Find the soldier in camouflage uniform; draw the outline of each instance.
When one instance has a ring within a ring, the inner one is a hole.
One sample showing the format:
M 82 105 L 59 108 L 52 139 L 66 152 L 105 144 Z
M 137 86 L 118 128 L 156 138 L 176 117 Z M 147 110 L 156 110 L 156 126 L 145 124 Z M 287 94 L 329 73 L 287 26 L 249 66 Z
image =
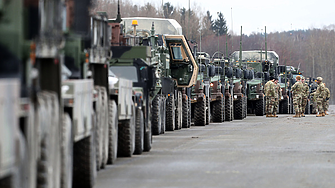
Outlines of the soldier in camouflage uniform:
M 275 117 L 271 114 L 273 114 L 273 110 L 275 101 L 275 86 L 274 79 L 272 76 L 269 81 L 264 85 L 264 91 L 266 98 L 266 117 Z
M 278 82 L 278 78 L 275 78 L 274 85 L 275 83 L 275 99 L 273 113 L 273 117 L 279 117 L 276 115 L 279 104 L 279 100 L 281 99 L 282 95 L 280 84 Z
M 296 83 L 292 86 L 293 98 L 293 102 L 295 109 L 295 115 L 292 117 L 301 117 L 302 109 L 302 95 L 303 85 L 301 81 L 301 77 L 298 75 L 296 78 Z
M 309 87 L 307 83 L 305 83 L 305 79 L 303 76 L 302 78 L 303 87 L 302 92 L 302 108 L 301 117 L 305 117 L 305 114 L 304 114 L 306 107 L 308 99 L 309 91 Z
M 324 103 L 326 99 L 325 92 L 325 87 L 323 83 L 322 82 L 322 77 L 317 77 L 317 82 L 318 86 L 316 91 L 314 95 L 314 100 L 317 101 L 318 115 L 315 116 L 317 117 L 321 117 L 325 116 L 324 109 L 323 110 Z
M 325 114 L 326 115 L 328 115 L 329 102 L 330 96 L 330 92 L 328 88 L 327 89 L 325 82 L 324 84 L 325 88 L 325 92 L 326 100 L 324 108 Z

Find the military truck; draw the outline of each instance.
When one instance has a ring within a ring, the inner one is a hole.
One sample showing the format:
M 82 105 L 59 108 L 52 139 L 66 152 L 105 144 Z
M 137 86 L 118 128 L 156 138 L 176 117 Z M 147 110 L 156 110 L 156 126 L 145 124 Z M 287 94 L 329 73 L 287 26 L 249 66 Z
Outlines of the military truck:
M 20 139 L 19 133 L 8 139 L 15 140 L 16 152 L 12 159 L 24 159 L 23 163 L 18 160 L 14 167 L 12 161 L 8 161 L 8 171 L 4 172 L 5 182 L 1 181 L 0 186 L 7 187 L 93 187 L 97 168 L 106 166 L 110 138 L 108 124 L 109 120 L 108 111 L 108 72 L 107 59 L 110 55 L 107 31 L 107 19 L 102 15 L 90 18 L 88 13 L 90 1 L 74 0 L 65 2 L 60 0 L 46 1 L 30 1 L 24 2 L 16 0 L 1 3 L 0 34 L 7 37 L 0 39 L 1 48 L 8 49 L 0 51 L 10 57 L 1 69 L 4 73 L 14 71 L 21 84 L 19 116 L 17 120 L 19 129 L 25 139 Z M 12 119 L 4 128 L 5 132 L 15 133 L 15 123 Z M 16 176 L 17 170 L 25 174 L 24 178 Z M 12 86 L 4 86 L 11 92 L 15 92 Z M 67 12 L 67 23 L 62 15 Z M 12 130 L 6 130 L 10 123 L 13 128 Z M 1 140 L 1 145 L 11 144 Z M 9 150 L 6 158 L 14 153 Z M 68 32 L 63 36 L 65 25 Z M 1 73 L 1 77 L 8 78 L 8 76 Z M 18 114 L 14 108 L 13 115 Z M 130 117 L 135 117 L 133 111 Z M 93 25 L 89 25 L 91 19 Z M 17 102 L 13 101 L 14 107 Z M 12 184 L 13 180 L 17 184 Z M 18 95 L 13 94 L 14 98 Z
M 220 52 L 217 52 L 212 55 L 211 63 L 215 66 L 215 74 L 216 75 L 211 78 L 210 89 L 210 101 L 211 103 L 210 108 L 210 112 L 212 116 L 212 121 L 215 122 L 223 122 L 225 118 L 225 111 L 224 113 L 225 107 L 225 96 L 224 98 L 225 90 L 225 83 L 224 81 L 222 85 L 222 80 L 225 76 L 225 70 L 224 72 L 225 64 L 226 60 L 224 58 L 224 54 Z
M 234 119 L 234 115 L 233 96 L 233 90 L 234 86 L 233 82 L 234 76 L 234 71 L 233 64 L 231 61 L 231 59 L 226 56 L 225 58 L 224 56 L 224 64 L 221 65 L 224 70 L 224 76 L 221 77 L 221 82 L 224 87 L 221 89 L 224 89 L 224 99 L 225 103 L 224 108 L 224 121 L 231 121 Z
M 195 83 L 198 68 L 186 39 L 182 34 L 182 29 L 179 23 L 172 19 L 144 18 L 134 17 L 136 18 L 123 18 L 123 22 L 126 32 L 133 35 L 135 32 L 132 20 L 137 20 L 136 33 L 146 33 L 145 36 L 152 36 L 147 40 L 143 40 L 143 45 L 147 45 L 151 47 L 151 57 L 153 62 L 150 65 L 156 68 L 156 90 L 152 93 L 157 93 L 153 100 L 154 109 L 158 109 L 153 114 L 153 130 L 155 130 L 155 134 L 164 132 L 162 125 L 165 125 L 165 129 L 171 131 L 185 127 L 190 127 L 191 113 L 189 108 L 190 104 L 191 91 L 190 87 Z M 152 29 L 153 23 L 155 26 L 155 36 L 149 32 L 150 26 Z M 166 114 L 160 118 L 159 116 L 165 109 Z M 165 118 L 165 123 L 158 124 L 159 122 L 163 122 Z
M 204 52 L 194 52 L 196 53 L 196 57 L 197 63 L 199 67 L 199 71 L 197 77 L 196 84 L 192 87 L 191 102 L 191 116 L 194 122 L 195 127 L 196 126 L 204 126 L 210 122 L 210 103 L 209 99 L 210 91 L 210 78 L 214 76 L 215 74 L 215 68 L 214 66 L 210 64 L 210 56 L 208 53 Z
M 263 87 L 264 81 L 263 77 L 264 77 L 262 64 L 261 61 L 261 52 L 259 51 L 242 51 L 242 62 L 241 64 L 245 65 L 249 71 L 244 71 L 247 79 L 248 77 L 249 79 L 247 82 L 247 92 L 246 90 L 247 95 L 248 105 L 247 103 L 249 113 L 252 113 L 258 116 L 263 116 L 264 112 L 264 100 Z M 239 55 L 240 55 L 239 51 L 236 51 L 232 53 L 232 59 L 235 61 L 239 62 Z

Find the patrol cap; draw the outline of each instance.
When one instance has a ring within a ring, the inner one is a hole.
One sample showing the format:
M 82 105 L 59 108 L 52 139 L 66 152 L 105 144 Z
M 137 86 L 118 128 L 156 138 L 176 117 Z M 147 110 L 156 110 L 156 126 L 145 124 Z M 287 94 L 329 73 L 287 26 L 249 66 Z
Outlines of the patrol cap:
M 322 81 L 324 79 L 321 77 L 317 77 L 317 81 Z
M 300 77 L 302 78 L 300 79 L 305 80 L 305 77 L 303 76 Z

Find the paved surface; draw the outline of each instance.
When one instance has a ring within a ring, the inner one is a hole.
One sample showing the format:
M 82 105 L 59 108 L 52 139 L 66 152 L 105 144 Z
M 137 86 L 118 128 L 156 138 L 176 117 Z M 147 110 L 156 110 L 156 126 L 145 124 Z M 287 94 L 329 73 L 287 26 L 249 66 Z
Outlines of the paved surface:
M 335 106 L 331 106 L 331 114 L 325 117 L 316 118 L 315 115 L 308 115 L 304 118 L 295 119 L 290 115 L 280 115 L 278 119 L 252 116 L 240 121 L 226 122 L 218 124 L 213 123 L 204 127 L 194 127 L 166 133 L 166 134 L 153 137 L 153 147 L 150 152 L 130 158 L 118 158 L 116 164 L 108 166 L 105 170 L 99 171 L 95 188 L 155 188 L 159 187 L 170 188 L 220 188 L 224 187 L 273 188 L 292 187 L 311 188 L 322 187 L 326 188 L 335 187 Z

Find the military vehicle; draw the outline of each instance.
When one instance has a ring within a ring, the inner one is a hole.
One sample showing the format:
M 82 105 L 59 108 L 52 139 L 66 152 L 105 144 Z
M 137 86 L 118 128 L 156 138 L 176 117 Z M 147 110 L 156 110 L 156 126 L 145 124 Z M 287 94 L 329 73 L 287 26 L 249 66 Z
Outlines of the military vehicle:
M 1 36 L 8 36 L 0 38 L 1 52 L 8 58 L 1 69 L 4 74 L 0 73 L 3 78 L 12 77 L 5 72 L 15 72 L 15 78 L 20 78 L 21 92 L 12 94 L 14 108 L 7 111 L 13 112 L 13 116 L 7 116 L 11 119 L 5 125 L 1 124 L 1 130 L 10 134 L 6 142 L 2 139 L 0 144 L 9 152 L 0 158 L 8 161 L 6 168 L 0 178 L 6 178 L 0 183 L 0 187 L 94 187 L 96 169 L 105 166 L 108 160 L 109 144 L 111 138 L 109 134 L 108 97 L 108 59 L 110 55 L 109 49 L 107 19 L 102 14 L 90 18 L 88 12 L 90 1 L 74 0 L 64 2 L 60 0 L 46 1 L 30 1 L 24 2 L 15 0 L 1 3 L 0 32 Z M 17 86 L 10 81 L 8 85 L 4 85 L 9 91 L 6 95 L 17 90 Z M 20 101 L 20 108 L 16 108 L 16 101 Z M 17 148 L 14 153 L 7 146 Z M 14 145 L 10 145 L 9 140 L 15 141 Z M 20 140 L 20 132 L 25 138 Z M 18 160 L 13 167 L 13 159 Z M 66 12 L 67 19 L 61 15 Z M 25 176 L 16 176 L 23 172 Z M 12 130 L 7 129 L 10 124 Z M 131 118 L 135 117 L 131 112 Z M 16 114 L 18 119 L 14 121 Z M 91 19 L 92 26 L 89 25 Z M 62 34 L 66 30 L 66 35 Z M 131 90 L 129 99 L 131 100 Z M 12 159 L 8 160 L 9 155 Z
M 191 102 L 191 116 L 194 122 L 195 127 L 196 126 L 204 126 L 210 122 L 210 103 L 209 99 L 210 91 L 210 78 L 214 76 L 215 74 L 215 68 L 214 66 L 210 64 L 210 56 L 208 53 L 204 52 L 195 52 L 196 54 L 196 59 L 199 67 L 199 71 L 197 77 L 196 84 L 192 87 Z
M 221 77 L 221 82 L 224 87 L 221 89 L 224 89 L 224 99 L 225 103 L 224 108 L 224 121 L 231 121 L 234 119 L 234 115 L 233 96 L 233 90 L 234 86 L 233 82 L 234 76 L 234 72 L 233 63 L 232 63 L 230 58 L 226 57 L 224 57 L 224 64 L 221 65 L 224 70 L 224 76 Z
M 165 125 L 165 129 L 171 131 L 185 127 L 190 127 L 191 115 L 190 107 L 191 90 L 190 88 L 195 82 L 198 70 L 198 67 L 194 59 L 186 39 L 182 34 L 182 28 L 175 20 L 171 19 L 143 18 L 134 17 L 136 18 L 123 18 L 123 22 L 126 32 L 127 33 L 131 34 L 135 33 L 133 28 L 132 20 L 137 20 L 136 33 L 140 33 L 149 38 L 148 40 L 143 40 L 143 46 L 147 45 L 151 47 L 151 57 L 152 62 L 150 66 L 155 67 L 156 71 L 156 89 L 152 92 L 156 95 L 153 100 L 153 108 L 158 110 L 152 113 L 153 125 L 154 134 L 164 133 L 163 125 Z M 153 24 L 155 25 L 155 34 L 151 33 L 148 29 L 152 28 Z M 159 117 L 165 110 L 166 114 Z M 165 119 L 164 123 L 161 122 Z
M 210 89 L 210 100 L 211 104 L 210 106 L 210 110 L 212 117 L 212 121 L 215 122 L 223 122 L 225 118 L 225 111 L 224 113 L 225 107 L 225 96 L 224 98 L 225 90 L 225 83 L 224 81 L 222 85 L 222 80 L 224 80 L 225 74 L 224 67 L 225 69 L 225 64 L 226 60 L 224 58 L 224 54 L 220 52 L 217 52 L 212 55 L 211 63 L 215 66 L 215 74 L 216 75 L 211 78 Z

